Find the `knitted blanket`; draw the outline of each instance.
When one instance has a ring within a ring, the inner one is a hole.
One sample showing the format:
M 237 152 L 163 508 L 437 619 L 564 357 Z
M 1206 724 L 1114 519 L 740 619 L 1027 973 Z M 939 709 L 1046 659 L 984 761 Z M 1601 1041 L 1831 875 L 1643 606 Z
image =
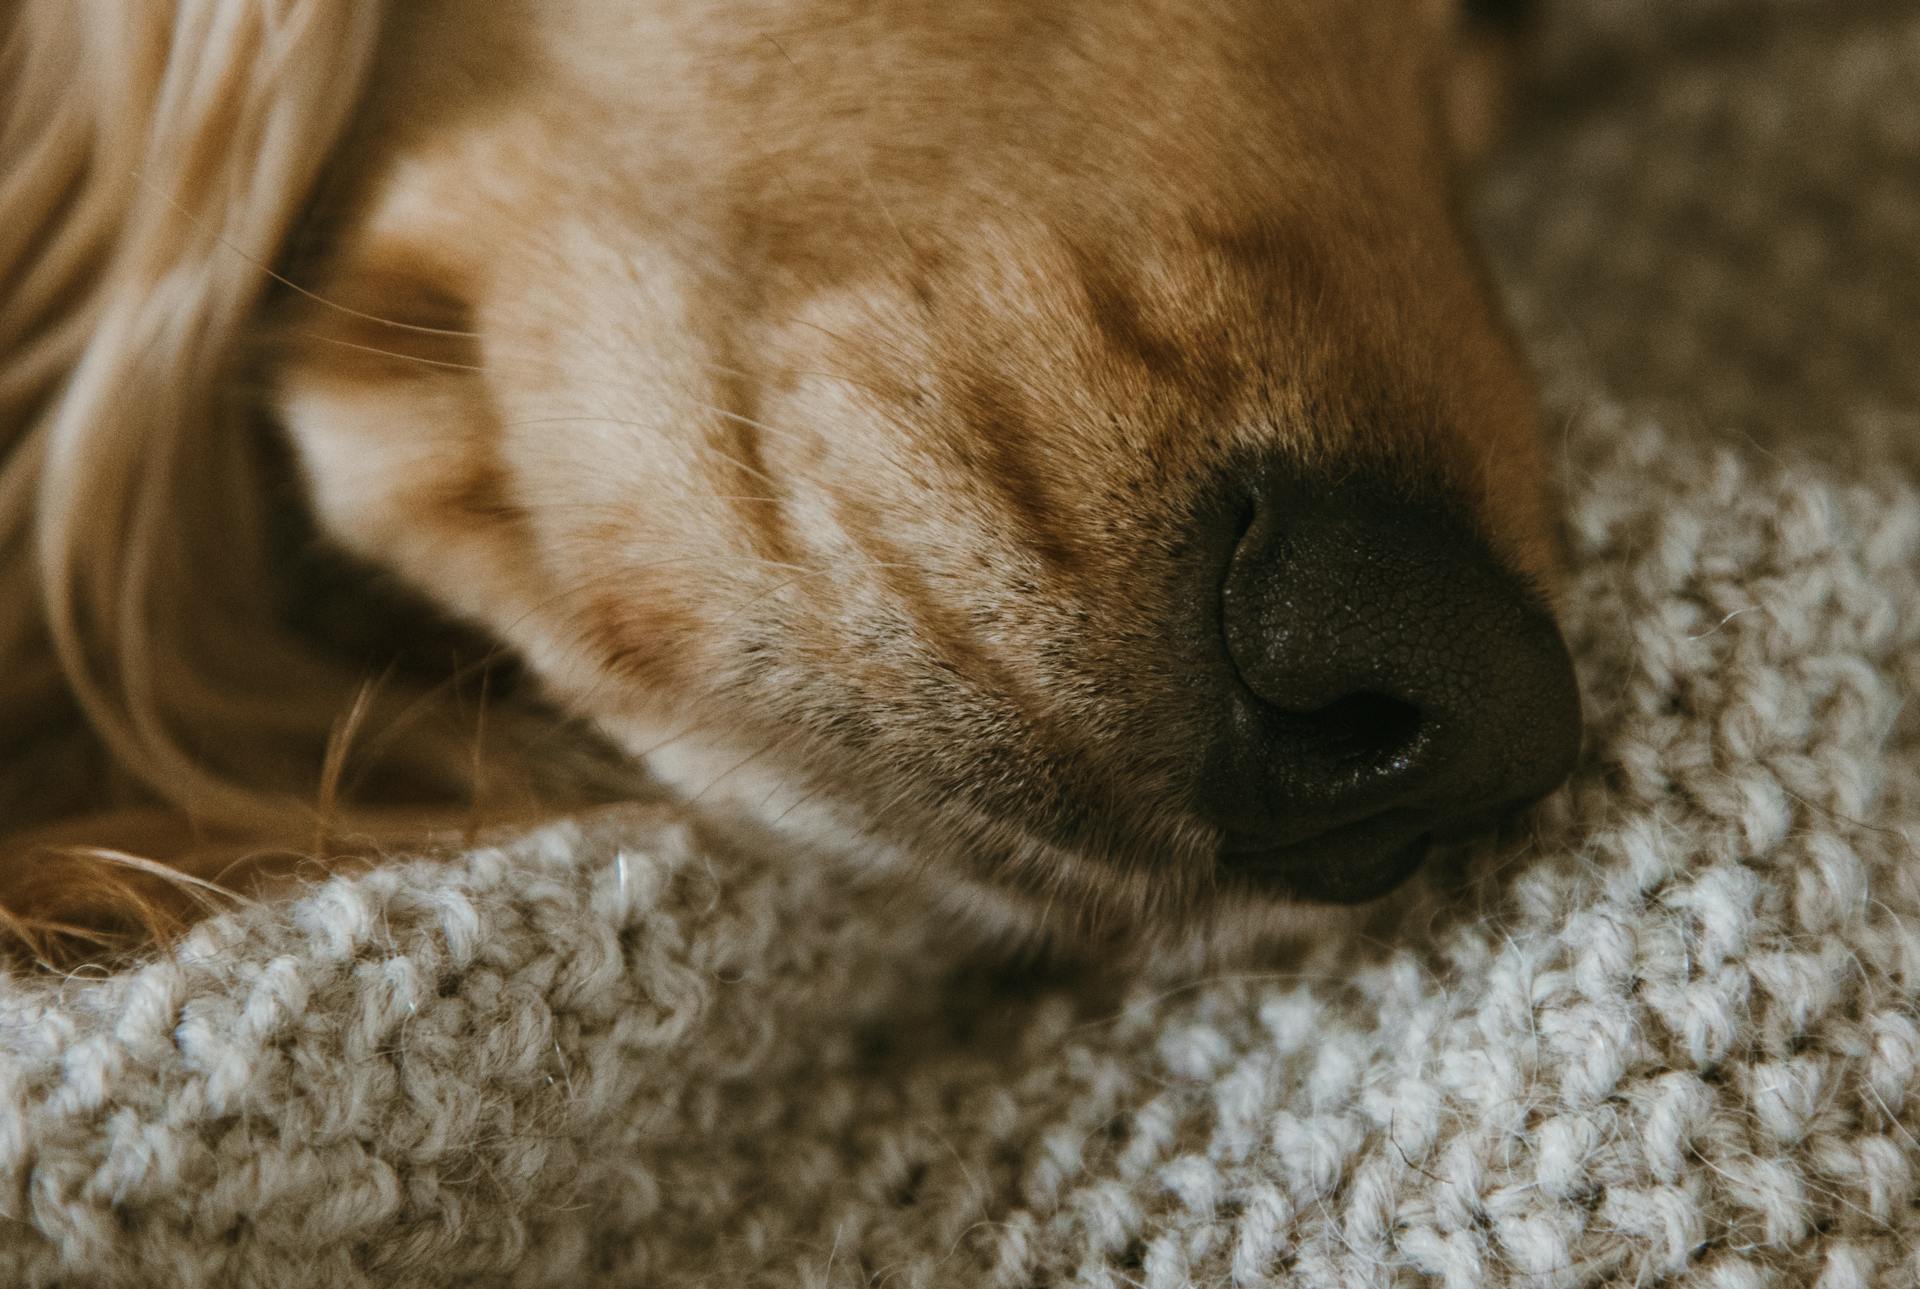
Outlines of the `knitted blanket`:
M 1592 723 L 1584 766 L 1526 825 L 1439 864 L 1358 934 L 1228 977 L 1124 982 L 1110 994 L 982 970 L 913 893 L 860 882 L 745 825 L 654 805 L 565 822 L 450 864 L 394 865 L 207 922 L 163 959 L 116 974 L 0 981 L 0 1284 L 82 1286 L 1006 1286 L 1864 1286 L 1920 1283 L 1920 871 L 1907 834 L 1920 820 L 1920 452 L 1920 90 L 1920 13 L 1910 4 L 1700 0 L 1656 6 L 1570 0 L 1552 12 L 1526 129 L 1490 177 L 1482 223 L 1550 387 L 1576 567 L 1565 607 Z

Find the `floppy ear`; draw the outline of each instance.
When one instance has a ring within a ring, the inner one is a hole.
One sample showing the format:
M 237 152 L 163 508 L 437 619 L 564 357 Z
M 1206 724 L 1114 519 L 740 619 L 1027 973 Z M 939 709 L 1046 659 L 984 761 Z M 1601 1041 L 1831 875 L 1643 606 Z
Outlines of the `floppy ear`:
M 576 757 L 551 750 L 553 721 L 535 709 L 487 713 L 483 741 L 464 690 L 367 686 L 363 659 L 341 664 L 287 624 L 287 572 L 270 555 L 277 526 L 252 380 L 273 271 L 372 79 L 386 0 L 0 0 L 0 954 L 15 936 L 35 944 L 155 933 L 193 900 L 193 875 L 247 881 L 236 855 L 341 853 L 334 828 L 351 827 L 357 850 L 420 844 L 427 834 L 552 797 L 585 798 L 608 763 L 589 748 Z M 340 786 L 354 732 L 379 750 L 353 759 L 367 790 L 357 798 Z M 535 781 L 526 749 L 544 743 L 553 778 Z
M 215 826 L 252 823 L 286 810 L 263 786 L 289 788 L 297 765 L 309 801 L 330 726 L 343 706 L 341 683 L 282 636 L 262 554 L 264 518 L 246 403 L 234 381 L 273 260 L 350 115 L 373 58 L 382 0 L 13 0 L 0 6 L 0 903 L 33 917 L 46 866 L 26 860 L 17 830 L 137 801 L 163 805 Z
M 248 809 L 250 796 L 193 748 L 207 727 L 240 716 L 239 729 L 286 717 L 297 701 L 270 716 L 260 666 L 239 664 L 267 644 L 256 533 L 260 516 L 233 374 L 273 259 L 348 118 L 372 56 L 381 5 L 372 0 L 18 0 L 5 24 L 5 116 L 0 128 L 0 523 L 0 721 L 21 709 L 63 705 L 43 691 L 62 687 L 122 769 L 162 796 L 221 814 Z

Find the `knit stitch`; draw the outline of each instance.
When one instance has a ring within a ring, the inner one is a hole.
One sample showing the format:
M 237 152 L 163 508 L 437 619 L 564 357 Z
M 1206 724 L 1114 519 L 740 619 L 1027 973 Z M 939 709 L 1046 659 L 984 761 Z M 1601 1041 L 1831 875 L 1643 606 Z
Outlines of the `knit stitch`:
M 1443 859 L 1355 936 L 1225 978 L 1133 981 L 1114 998 L 985 972 L 912 891 L 862 881 L 741 823 L 656 805 L 560 823 L 448 864 L 396 864 L 207 922 L 164 958 L 118 974 L 0 981 L 0 1284 L 49 1287 L 818 1286 L 1109 1286 L 1819 1286 L 1920 1285 L 1920 874 L 1909 839 L 1920 792 L 1920 382 L 1920 236 L 1920 14 L 1911 5 L 1702 0 L 1656 7 L 1584 0 L 1552 10 L 1530 123 L 1491 176 L 1481 220 L 1551 391 L 1574 571 L 1563 607 L 1588 702 L 1588 750 L 1574 783 L 1504 835 Z

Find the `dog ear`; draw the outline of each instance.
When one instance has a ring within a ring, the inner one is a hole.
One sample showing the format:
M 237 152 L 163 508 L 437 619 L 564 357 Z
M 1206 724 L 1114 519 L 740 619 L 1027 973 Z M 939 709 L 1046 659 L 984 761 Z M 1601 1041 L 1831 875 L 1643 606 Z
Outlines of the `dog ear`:
M 11 829 L 131 800 L 185 804 L 212 825 L 269 812 L 252 780 L 296 719 L 315 725 L 302 739 L 323 748 L 331 719 L 311 692 L 314 665 L 279 667 L 292 650 L 279 636 L 258 539 L 263 524 L 248 400 L 238 396 L 257 314 L 283 243 L 352 114 L 374 57 L 382 0 L 99 0 L 80 15 L 68 0 L 15 0 L 0 6 L 0 558 L 0 824 L 0 867 L 13 866 Z M 51 747 L 84 744 L 97 772 L 80 777 Z M 74 779 L 93 785 L 87 801 L 72 800 Z
M 68 692 L 121 767 L 163 794 L 237 803 L 240 795 L 189 751 L 187 696 L 233 692 L 207 674 L 206 658 L 236 645 L 256 563 L 245 555 L 259 506 L 247 479 L 246 415 L 233 391 L 271 267 L 353 108 L 374 48 L 381 6 L 364 0 L 111 0 L 82 23 L 62 0 L 25 0 L 10 22 L 0 195 L 0 283 L 0 387 L 9 397 L 0 436 L 7 479 L 0 528 L 10 591 L 2 611 L 38 621 L 4 624 L 0 638 L 46 638 Z M 11 584 L 30 567 L 33 586 Z

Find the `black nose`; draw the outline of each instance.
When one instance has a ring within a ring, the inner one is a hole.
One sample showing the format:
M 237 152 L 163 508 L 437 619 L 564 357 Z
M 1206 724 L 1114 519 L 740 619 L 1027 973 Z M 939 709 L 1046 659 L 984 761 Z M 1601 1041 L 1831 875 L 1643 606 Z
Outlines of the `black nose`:
M 1383 894 L 1413 872 L 1432 834 L 1468 827 L 1549 792 L 1568 775 L 1579 749 L 1581 705 L 1569 656 L 1547 607 L 1522 579 L 1503 566 L 1447 503 L 1410 500 L 1393 489 L 1350 481 L 1317 485 L 1273 484 L 1262 487 L 1227 563 L 1218 603 L 1233 692 L 1204 776 L 1201 807 L 1222 832 L 1221 869 L 1312 899 L 1351 903 Z

